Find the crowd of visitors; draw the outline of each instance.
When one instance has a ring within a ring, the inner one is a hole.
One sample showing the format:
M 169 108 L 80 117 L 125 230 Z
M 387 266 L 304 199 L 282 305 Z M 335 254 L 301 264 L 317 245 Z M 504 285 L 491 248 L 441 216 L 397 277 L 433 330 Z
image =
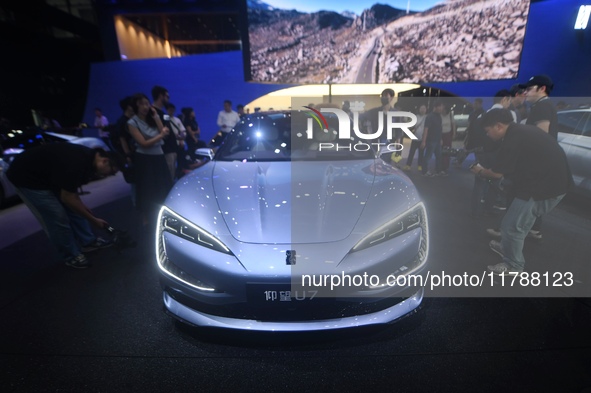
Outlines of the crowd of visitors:
M 489 247 L 503 258 L 503 262 L 487 267 L 494 274 L 517 274 L 525 270 L 523 247 L 525 238 L 542 240 L 542 217 L 556 206 L 574 183 L 565 154 L 557 141 L 557 110 L 548 97 L 555 86 L 548 75 L 535 75 L 525 83 L 512 86 L 510 90 L 503 90 L 497 93 L 493 107 L 470 124 L 467 142 L 467 147 L 476 150 L 477 162 L 470 169 L 475 175 L 475 185 L 472 200 L 472 215 L 479 211 L 474 207 L 483 201 L 485 213 L 491 213 L 499 194 L 504 195 L 506 212 L 500 223 L 500 228 L 488 228 L 487 233 L 495 238 L 489 242 Z M 476 184 L 487 184 L 491 192 L 484 192 L 485 188 Z
M 122 113 L 112 125 L 99 107 L 95 108 L 95 119 L 93 124 L 110 150 L 92 149 L 79 145 L 66 143 L 49 144 L 29 149 L 15 157 L 6 175 L 14 185 L 18 194 L 39 221 L 57 252 L 57 257 L 67 266 L 80 269 L 91 265 L 84 254 L 111 246 L 113 242 L 94 233 L 92 227 L 102 230 L 113 230 L 105 220 L 98 217 L 80 200 L 80 187 L 92 180 L 112 175 L 121 170 L 127 182 L 131 184 L 132 202 L 139 212 L 144 228 L 154 223 L 159 209 L 176 179 L 205 162 L 196 158 L 195 150 L 211 145 L 201 139 L 201 132 L 193 108 L 188 107 L 182 108 L 178 117 L 175 104 L 171 103 L 169 91 L 163 86 L 154 86 L 151 91 L 151 99 L 143 93 L 138 93 L 122 98 L 119 103 Z M 222 135 L 228 134 L 241 117 L 231 109 L 231 101 L 224 101 L 224 108 L 217 117 Z M 244 107 L 239 105 L 237 109 L 244 113 Z
M 473 189 L 470 200 L 470 216 L 476 219 L 488 217 L 502 217 L 499 228 L 487 228 L 487 233 L 494 238 L 489 244 L 491 250 L 502 256 L 503 262 L 488 266 L 488 270 L 496 274 L 515 274 L 524 271 L 525 261 L 522 250 L 524 239 L 529 238 L 540 241 L 542 237 L 542 217 L 556 206 L 564 196 L 573 182 L 564 151 L 557 142 L 557 111 L 549 97 L 554 86 L 552 80 L 546 75 L 535 75 L 524 84 L 516 84 L 507 90 L 500 90 L 494 95 L 492 107 L 486 111 L 481 98 L 475 99 L 468 121 L 462 159 L 458 161 L 458 167 L 469 154 L 474 153 L 476 162 L 469 169 L 475 174 Z M 420 139 L 411 141 L 407 160 L 403 170 L 410 171 L 415 154 L 418 149 L 418 169 L 425 177 L 448 176 L 449 163 L 451 147 L 456 131 L 453 113 L 442 100 L 437 99 L 432 102 L 430 114 L 426 105 L 420 106 L 416 114 L 417 120 L 412 132 Z M 436 159 L 431 163 L 432 155 Z
M 122 117 L 110 131 L 111 145 L 126 157 L 129 170 L 126 180 L 132 184 L 132 200 L 142 216 L 142 221 L 145 226 L 154 221 L 158 208 L 163 202 L 175 180 L 203 163 L 195 153 L 198 148 L 205 148 L 217 142 L 212 140 L 208 143 L 201 138 L 201 132 L 194 109 L 190 107 L 183 107 L 177 117 L 177 108 L 170 100 L 170 93 L 164 86 L 154 86 L 151 91 L 152 103 L 142 92 L 121 100 Z M 229 133 L 239 120 L 239 115 L 232 109 L 230 100 L 225 100 L 224 107 L 218 117 L 219 133 L 224 136 Z
M 81 268 L 90 266 L 83 253 L 110 246 L 110 242 L 94 234 L 90 224 L 103 229 L 109 225 L 85 207 L 78 195 L 78 188 L 93 178 L 106 176 L 122 170 L 127 182 L 132 184 L 132 202 L 139 212 L 144 226 L 154 223 L 159 208 L 168 194 L 175 180 L 204 163 L 196 155 L 197 149 L 218 146 L 245 114 L 244 107 L 240 105 L 233 111 L 231 101 L 226 100 L 217 118 L 218 132 L 210 142 L 203 141 L 195 110 L 184 106 L 177 115 L 177 108 L 170 100 L 170 92 L 162 86 L 153 86 L 150 98 L 141 92 L 120 100 L 122 114 L 112 126 L 100 108 L 95 108 L 95 127 L 100 130 L 102 138 L 113 152 L 67 144 L 50 145 L 28 150 L 15 159 L 7 175 L 16 187 L 19 194 L 41 223 L 61 259 L 70 267 Z M 488 267 L 491 272 L 502 274 L 523 271 L 525 263 L 522 251 L 524 238 L 529 237 L 541 240 L 542 216 L 558 204 L 573 181 L 564 154 L 556 140 L 556 109 L 548 98 L 554 86 L 549 76 L 537 75 L 527 82 L 495 93 L 493 106 L 486 112 L 481 98 L 475 100 L 468 122 L 465 150 L 475 154 L 476 161 L 470 170 L 475 174 L 470 206 L 471 217 L 496 216 L 500 211 L 507 210 L 498 228 L 490 228 L 486 231 L 495 238 L 489 244 L 490 248 L 503 257 L 503 262 Z M 430 113 L 426 104 L 417 108 L 417 121 L 413 129 L 416 139 L 411 142 L 404 170 L 409 171 L 418 150 L 417 168 L 425 177 L 448 176 L 450 160 L 445 151 L 451 150 L 456 131 L 453 111 L 439 98 L 432 102 Z M 362 117 L 369 133 L 381 128 L 385 122 L 386 111 L 401 111 L 394 102 L 395 92 L 386 88 L 381 95 L 381 106 L 367 111 Z M 393 135 L 393 142 L 402 143 L 402 136 L 400 132 Z M 401 159 L 401 154 L 392 154 L 392 160 L 396 166 Z M 429 161 L 435 156 L 434 165 Z

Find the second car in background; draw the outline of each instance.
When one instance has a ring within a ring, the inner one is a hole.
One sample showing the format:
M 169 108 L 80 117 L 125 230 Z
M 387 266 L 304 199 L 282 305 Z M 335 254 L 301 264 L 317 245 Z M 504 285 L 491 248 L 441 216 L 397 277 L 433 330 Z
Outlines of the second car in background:
M 565 151 L 571 169 L 577 192 L 591 197 L 591 108 L 585 109 L 577 109 L 558 112 L 558 141 Z

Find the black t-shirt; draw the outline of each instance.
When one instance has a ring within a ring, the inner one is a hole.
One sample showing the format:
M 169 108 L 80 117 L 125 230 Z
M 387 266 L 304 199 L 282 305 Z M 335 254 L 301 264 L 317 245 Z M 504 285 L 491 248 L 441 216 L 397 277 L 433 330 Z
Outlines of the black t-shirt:
M 380 116 L 379 112 L 382 111 L 382 132 L 379 139 L 384 139 L 387 137 L 387 133 L 385 132 L 387 123 L 386 114 L 382 107 L 378 107 L 367 110 L 363 115 L 363 121 L 364 125 L 360 124 L 360 128 L 362 133 L 375 133 L 379 130 L 379 126 Z M 369 124 L 369 129 L 365 128 Z
M 442 119 L 440 114 L 431 112 L 426 118 L 425 123 L 425 130 L 427 130 L 427 141 L 432 142 L 440 140 L 442 135 Z
M 118 153 L 125 155 L 122 147 L 119 138 L 123 138 L 132 152 L 134 150 L 135 142 L 129 133 L 127 124 L 129 119 L 126 115 L 121 115 L 115 124 L 113 129 L 110 134 L 111 140 L 113 146 Z
M 95 173 L 94 164 L 95 151 L 84 146 L 64 142 L 42 145 L 27 150 L 15 157 L 7 172 L 8 179 L 17 187 L 39 190 L 51 190 L 57 193 L 62 189 L 71 192 L 76 192 L 80 186 L 89 182 Z
M 158 108 L 155 108 L 162 122 L 163 126 L 168 127 L 170 132 L 163 140 L 164 144 L 162 145 L 162 149 L 164 154 L 177 152 L 178 146 L 174 133 L 171 127 L 170 120 L 170 116 Z
M 183 123 L 186 129 L 191 128 L 192 130 L 196 130 L 199 128 L 198 124 L 196 120 L 191 118 L 187 118 Z M 194 150 L 194 149 L 198 142 L 195 142 L 193 138 L 190 134 L 191 133 L 187 132 L 185 137 L 185 141 L 189 149 Z M 199 140 L 200 135 L 198 133 L 195 137 Z
M 513 184 L 515 195 L 518 199 L 528 200 L 532 198 L 536 200 L 542 200 L 552 198 L 566 193 L 573 183 L 572 176 L 567 161 L 565 153 L 556 140 L 539 128 L 531 125 L 521 125 L 512 123 L 507 130 L 497 157 L 497 163 L 491 168 L 495 172 L 500 173 L 509 178 Z
M 556 140 L 558 131 L 557 128 L 557 112 L 552 102 L 548 97 L 542 98 L 532 105 L 530 112 L 526 121 L 526 124 L 535 126 L 538 122 L 543 121 L 550 121 L 549 130 L 549 134 L 553 136 Z
M 377 133 L 380 128 L 380 111 L 381 115 L 382 126 L 381 131 L 377 139 L 384 141 L 387 139 L 388 123 L 388 112 L 402 111 L 396 107 L 391 107 L 386 110 L 381 107 L 376 107 L 369 110 L 363 114 L 361 122 L 366 124 L 371 123 L 369 131 L 361 124 L 359 124 L 362 133 Z M 398 140 L 402 135 L 402 131 L 399 127 L 392 130 L 392 140 Z M 394 117 L 392 122 L 403 122 L 408 121 L 403 117 Z
M 479 108 L 481 109 L 475 110 L 469 114 L 468 121 L 468 123 L 469 125 L 484 113 L 485 113 L 485 110 L 483 108 Z

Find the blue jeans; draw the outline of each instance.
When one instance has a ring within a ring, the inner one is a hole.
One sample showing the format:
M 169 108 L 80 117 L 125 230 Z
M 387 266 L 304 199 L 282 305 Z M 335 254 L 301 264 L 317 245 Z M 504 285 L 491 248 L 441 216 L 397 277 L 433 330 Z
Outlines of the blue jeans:
M 472 191 L 470 211 L 474 215 L 479 215 L 483 213 L 489 213 L 493 212 L 493 207 L 498 195 L 498 189 L 496 185 L 491 183 L 488 179 L 483 178 L 475 174 L 474 186 Z M 480 203 L 484 198 L 484 204 Z
M 551 211 L 561 200 L 565 194 L 545 200 L 536 201 L 531 198 L 527 201 L 519 198 L 514 198 L 501 223 L 501 243 L 504 257 L 503 260 L 515 270 L 522 271 L 525 265 L 525 260 L 523 254 L 523 250 L 524 240 L 537 218 Z
M 441 172 L 442 168 L 441 143 L 441 139 L 435 141 L 431 141 L 427 140 L 426 143 L 422 166 L 422 173 L 425 174 L 428 170 L 428 164 L 430 159 L 433 154 L 435 155 L 435 160 L 436 164 L 435 169 L 435 173 Z
M 413 161 L 415 152 L 418 150 L 418 166 L 421 166 L 423 162 L 423 149 L 420 148 L 421 142 L 420 140 L 412 140 L 411 143 L 407 160 L 406 165 L 411 166 Z
M 16 188 L 18 194 L 35 216 L 42 226 L 46 234 L 56 249 L 58 256 L 61 260 L 67 260 L 77 256 L 81 253 L 81 245 L 87 245 L 93 242 L 96 238 L 90 226 L 90 224 L 85 218 L 74 212 L 61 203 L 57 196 L 51 190 L 35 190 L 23 188 Z

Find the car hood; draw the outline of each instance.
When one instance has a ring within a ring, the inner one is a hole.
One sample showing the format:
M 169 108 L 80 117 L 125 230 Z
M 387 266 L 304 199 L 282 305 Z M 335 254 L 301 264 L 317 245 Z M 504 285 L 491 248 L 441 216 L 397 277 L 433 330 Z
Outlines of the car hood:
M 332 162 L 216 162 L 212 177 L 213 187 L 220 211 L 232 236 L 239 241 L 250 243 L 273 243 L 288 244 L 329 242 L 342 240 L 351 233 L 363 210 L 372 189 L 374 174 L 367 170 L 374 160 Z

